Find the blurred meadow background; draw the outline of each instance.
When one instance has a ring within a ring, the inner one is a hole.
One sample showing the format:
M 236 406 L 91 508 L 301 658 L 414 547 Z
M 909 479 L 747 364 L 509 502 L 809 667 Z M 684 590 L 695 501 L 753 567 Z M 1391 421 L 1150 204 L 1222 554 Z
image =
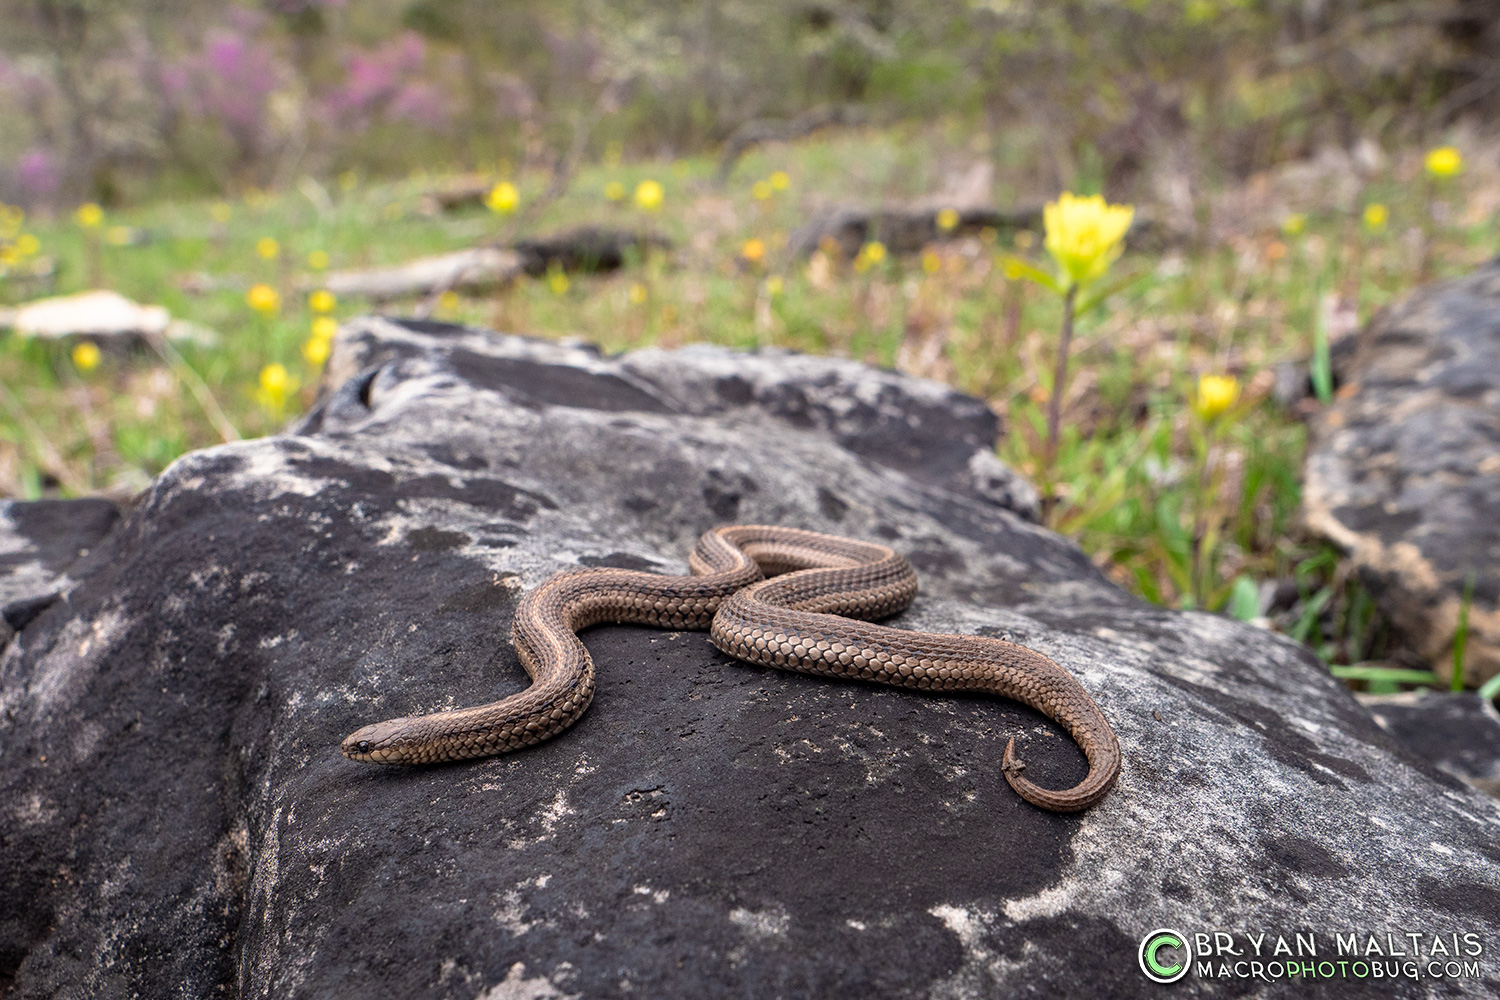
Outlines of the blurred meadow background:
M 0 497 L 106 495 L 126 501 L 185 450 L 281 430 L 313 402 L 339 319 L 377 309 L 544 337 L 589 339 L 609 350 L 696 342 L 838 354 L 940 380 L 988 400 L 1006 426 L 1000 457 L 1052 493 L 1046 516 L 1121 585 L 1151 601 L 1253 618 L 1307 642 L 1340 674 L 1372 691 L 1439 682 L 1430 664 L 1411 661 L 1338 551 L 1301 528 L 1299 488 L 1308 417 L 1336 393 L 1327 357 L 1379 308 L 1428 280 L 1465 273 L 1500 250 L 1500 6 L 1488 0 L 816 0 L 498 3 L 481 0 L 273 0 L 230 7 L 193 0 L 0 0 L 0 308 L 97 288 L 167 310 L 173 335 L 44 337 L 14 330 L 0 338 Z M 382 301 L 326 291 L 329 275 L 587 227 L 633 235 L 618 269 L 568 267 Z M 1066 379 L 1055 393 L 1064 299 L 1030 278 L 1052 272 L 1040 207 L 1067 191 L 1134 208 L 1124 253 L 1077 304 Z M 895 241 L 874 226 L 854 245 L 807 238 L 810 219 L 884 207 L 932 217 L 930 239 Z M 967 222 L 986 206 L 999 220 Z

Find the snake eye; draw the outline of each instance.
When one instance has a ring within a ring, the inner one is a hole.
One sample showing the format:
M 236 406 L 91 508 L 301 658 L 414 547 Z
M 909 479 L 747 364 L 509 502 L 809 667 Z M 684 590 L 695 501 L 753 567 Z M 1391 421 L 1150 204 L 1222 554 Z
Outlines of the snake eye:
M 367 740 L 362 740 L 357 745 L 358 752 L 363 753 L 369 753 L 371 749 L 371 743 Z

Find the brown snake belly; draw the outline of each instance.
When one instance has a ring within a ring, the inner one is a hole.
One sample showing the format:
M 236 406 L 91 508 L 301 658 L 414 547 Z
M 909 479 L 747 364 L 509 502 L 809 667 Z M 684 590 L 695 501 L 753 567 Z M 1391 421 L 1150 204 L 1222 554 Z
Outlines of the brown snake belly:
M 513 622 L 512 641 L 533 683 L 524 691 L 484 706 L 379 722 L 357 730 L 342 742 L 341 750 L 350 759 L 387 764 L 423 764 L 495 755 L 539 743 L 569 727 L 587 708 L 595 688 L 594 664 L 576 632 L 604 622 L 642 624 L 678 630 L 710 629 L 711 641 L 722 651 L 743 661 L 825 676 L 866 680 L 923 690 L 981 692 L 1015 699 L 1052 717 L 1070 733 L 1088 759 L 1089 772 L 1079 785 L 1061 792 L 1042 788 L 1023 777 L 1012 737 L 1001 762 L 1004 777 L 1023 799 L 1045 809 L 1069 812 L 1088 808 L 1105 796 L 1118 776 L 1121 761 L 1118 741 L 1107 720 L 1075 678 L 1053 660 L 1029 648 L 994 638 L 911 632 L 870 623 L 906 609 L 917 593 L 917 577 L 907 560 L 889 547 L 790 528 L 739 524 L 715 529 L 702 536 L 690 559 L 691 576 L 677 577 L 607 567 L 556 574 L 521 599 Z

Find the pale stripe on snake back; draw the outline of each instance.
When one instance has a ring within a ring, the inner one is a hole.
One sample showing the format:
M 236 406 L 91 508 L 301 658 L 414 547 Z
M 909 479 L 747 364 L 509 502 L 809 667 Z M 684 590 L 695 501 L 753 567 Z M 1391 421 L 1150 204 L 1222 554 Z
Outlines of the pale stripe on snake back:
M 603 622 L 644 624 L 673 629 L 709 629 L 715 647 L 748 662 L 825 676 L 860 679 L 925 690 L 982 692 L 1012 698 L 1045 713 L 1069 731 L 1089 762 L 1088 774 L 1074 789 L 1047 790 L 1022 777 L 1012 737 L 1002 760 L 1003 776 L 1024 799 L 1047 810 L 1076 811 L 1092 806 L 1110 790 L 1120 770 L 1120 750 L 1113 729 L 1076 679 L 1053 660 L 1029 648 L 994 638 L 911 632 L 870 623 L 905 610 L 917 594 L 917 577 L 909 562 L 889 547 L 790 528 L 744 525 L 718 528 L 703 535 L 690 559 L 691 576 L 680 577 L 609 568 L 570 571 L 552 577 L 523 597 L 516 611 L 511 638 L 532 683 L 525 691 L 484 706 L 386 721 L 361 728 L 343 741 L 342 752 L 352 759 L 390 764 L 421 764 L 495 755 L 538 743 L 566 729 L 584 713 L 594 692 L 594 664 L 576 632 Z

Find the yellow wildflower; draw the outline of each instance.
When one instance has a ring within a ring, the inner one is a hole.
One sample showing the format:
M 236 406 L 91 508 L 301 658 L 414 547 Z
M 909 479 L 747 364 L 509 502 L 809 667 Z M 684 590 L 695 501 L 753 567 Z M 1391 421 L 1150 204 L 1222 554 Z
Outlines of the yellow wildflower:
M 220 224 L 225 224 L 231 219 L 233 210 L 231 204 L 221 201 L 213 204 L 210 208 L 210 215 L 213 221 Z
M 1194 410 L 1203 420 L 1210 421 L 1216 419 L 1233 406 L 1238 400 L 1240 393 L 1240 382 L 1233 376 L 1203 374 L 1199 376 L 1197 392 L 1192 404 Z
M 342 192 L 351 192 L 358 186 L 358 176 L 356 172 L 352 170 L 348 170 L 341 173 L 338 178 L 338 184 Z
M 770 199 L 774 192 L 770 182 L 763 180 L 755 182 L 752 186 L 752 195 L 757 200 L 764 201 Z
M 1123 239 L 1133 220 L 1134 210 L 1132 206 L 1107 204 L 1102 196 L 1079 197 L 1064 191 L 1057 201 L 1044 206 L 1045 246 L 1056 262 L 1069 288 L 1085 285 L 1102 277 L 1123 249 Z
M 960 220 L 960 216 L 957 210 L 947 207 L 940 210 L 937 214 L 936 219 L 936 223 L 940 231 L 945 232 L 949 232 L 956 228 Z
M 555 296 L 562 296 L 566 294 L 570 286 L 570 282 L 568 276 L 560 269 L 554 269 L 549 273 L 548 280 L 549 287 Z
M 315 338 L 331 341 L 338 332 L 338 321 L 330 316 L 319 316 L 312 321 L 311 328 L 311 335 Z
M 258 391 L 256 395 L 257 401 L 266 409 L 277 415 L 284 406 L 289 395 L 297 390 L 299 383 L 287 370 L 283 364 L 273 363 L 264 367 L 260 372 Z
M 304 342 L 301 348 L 301 353 L 309 365 L 316 367 L 326 362 L 331 353 L 331 340 L 314 335 Z
M 741 257 L 748 262 L 753 264 L 761 261 L 764 256 L 766 248 L 764 241 L 758 238 L 752 238 L 745 241 L 741 249 Z
M 768 296 L 773 297 L 779 296 L 784 291 L 784 279 L 779 275 L 772 275 L 766 278 L 764 285 L 765 291 Z
M 515 212 L 519 208 L 520 198 L 518 189 L 510 181 L 501 181 L 492 188 L 485 199 L 485 204 L 493 211 L 502 215 L 507 215 Z
M 455 312 L 459 304 L 460 298 L 458 293 L 450 289 L 444 292 L 439 296 L 438 305 L 439 311 L 446 315 L 450 315 Z
M 604 190 L 604 194 L 607 200 L 617 202 L 623 200 L 626 193 L 626 189 L 624 184 L 617 180 L 613 180 L 606 183 Z
M 640 282 L 636 282 L 631 284 L 628 290 L 628 299 L 631 304 L 638 305 L 645 303 L 648 296 L 648 292 L 646 286 Z
M 102 356 L 99 348 L 95 343 L 88 341 L 82 341 L 75 345 L 70 353 L 73 363 L 78 370 L 86 373 L 91 371 L 99 365 Z
M 1462 172 L 1464 168 L 1462 153 L 1455 147 L 1450 145 L 1436 148 L 1427 153 L 1424 162 L 1426 171 L 1435 178 L 1445 178 L 1454 176 Z
M 887 255 L 886 247 L 880 241 L 871 241 L 864 244 L 856 257 L 855 264 L 856 270 L 863 272 L 883 262 Z
M 280 296 L 276 289 L 268 284 L 259 283 L 252 286 L 246 293 L 246 302 L 252 309 L 266 317 L 274 316 L 279 310 L 280 304 Z
M 660 183 L 651 179 L 639 182 L 634 193 L 634 202 L 640 208 L 646 211 L 656 211 L 664 201 L 664 189 Z
M 1363 222 L 1366 229 L 1373 233 L 1378 233 L 1384 230 L 1388 220 L 1388 209 L 1384 204 L 1372 203 L 1363 210 Z
M 767 181 L 774 190 L 787 190 L 790 185 L 790 178 L 788 172 L 779 170 L 772 173 Z
M 256 244 L 255 248 L 257 255 L 266 260 L 272 260 L 278 257 L 280 253 L 280 246 L 278 241 L 272 237 L 267 236 L 259 239 Z
M 329 266 L 330 260 L 330 256 L 326 251 L 320 250 L 314 250 L 309 253 L 307 258 L 308 266 L 315 270 L 324 270 Z
M 1281 224 L 1281 232 L 1288 237 L 1294 237 L 1303 233 L 1306 229 L 1307 217 L 1304 213 L 1297 213 L 1293 212 L 1284 217 Z
M 134 235 L 133 230 L 129 227 L 121 225 L 108 227 L 105 233 L 105 242 L 113 246 L 126 246 L 132 242 Z
M 40 242 L 36 236 L 30 233 L 21 233 L 16 238 L 13 245 L 17 253 L 23 258 L 37 253 L 40 248 Z
M 310 309 L 317 313 L 331 313 L 335 308 L 337 304 L 336 296 L 331 292 L 325 289 L 320 289 L 310 294 L 308 302 Z
M 928 274 L 935 274 L 941 269 L 942 263 L 940 255 L 933 250 L 929 249 L 923 252 L 921 260 L 923 271 Z
M 80 205 L 75 212 L 75 221 L 84 228 L 95 228 L 102 224 L 104 214 L 102 208 L 97 204 L 91 202 Z

